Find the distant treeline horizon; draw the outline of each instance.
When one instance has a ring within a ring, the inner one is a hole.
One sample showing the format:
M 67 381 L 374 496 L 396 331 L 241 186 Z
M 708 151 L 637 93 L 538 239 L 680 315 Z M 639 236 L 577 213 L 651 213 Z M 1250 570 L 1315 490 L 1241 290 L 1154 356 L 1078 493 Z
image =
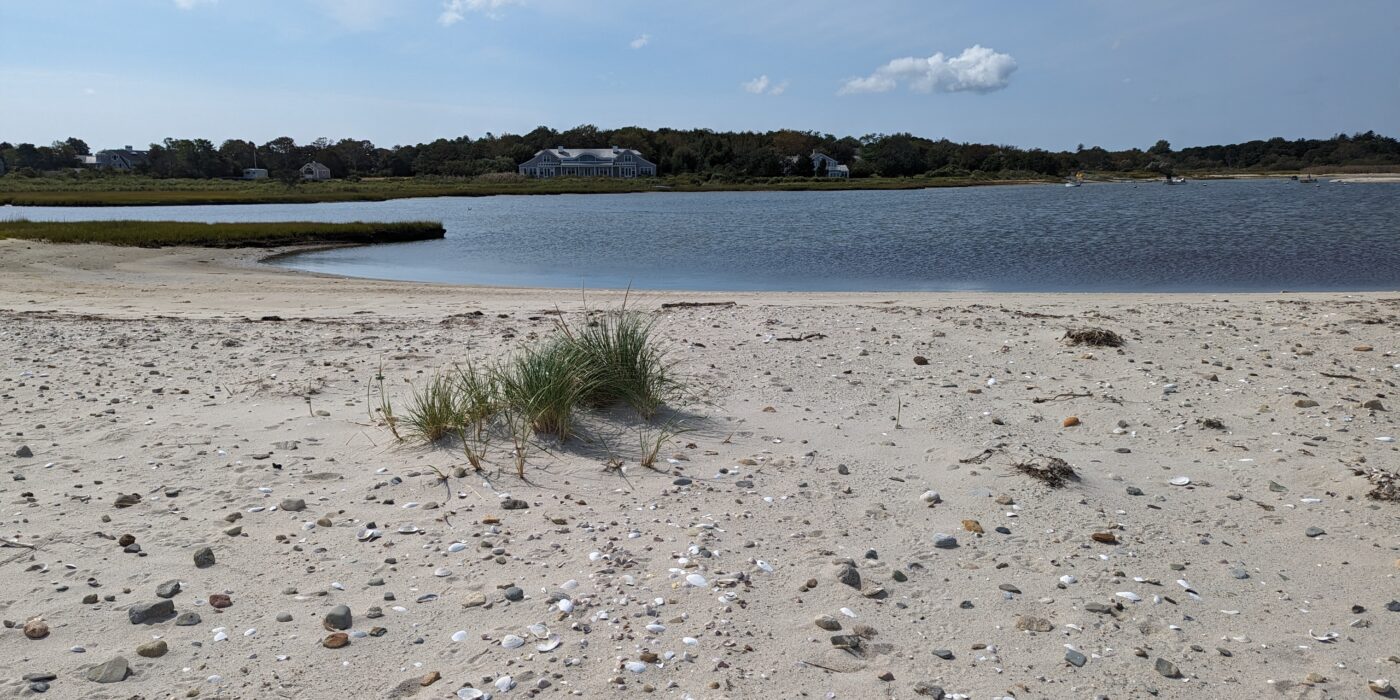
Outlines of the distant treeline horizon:
M 232 138 L 217 145 L 206 139 L 169 138 L 147 147 L 147 157 L 135 172 L 158 178 L 238 178 L 247 167 L 265 167 L 273 178 L 294 180 L 303 165 L 314 160 L 328 166 L 334 178 L 435 176 L 466 177 L 511 171 L 541 149 L 563 146 L 574 148 L 631 147 L 656 164 L 662 176 L 690 175 L 716 179 L 813 175 L 810 160 L 794 157 L 820 151 L 850 166 L 851 177 L 1064 177 L 1080 171 L 1120 173 L 1195 171 L 1296 171 L 1320 167 L 1400 167 L 1400 141 L 1371 131 L 1322 139 L 1287 140 L 1280 137 L 1234 144 L 1189 147 L 1176 150 L 1164 139 L 1142 149 L 1111 150 L 1082 144 L 1071 152 L 925 138 L 906 133 L 866 135 L 858 138 L 805 131 L 731 132 L 625 127 L 612 130 L 583 125 L 562 131 L 542 126 L 522 135 L 489 133 L 475 139 L 465 136 L 412 145 L 381 147 L 367 140 L 322 138 L 303 145 L 286 136 L 260 144 Z M 70 138 L 44 146 L 0 142 L 0 157 L 9 176 L 31 176 L 77 168 L 92 149 L 82 139 Z

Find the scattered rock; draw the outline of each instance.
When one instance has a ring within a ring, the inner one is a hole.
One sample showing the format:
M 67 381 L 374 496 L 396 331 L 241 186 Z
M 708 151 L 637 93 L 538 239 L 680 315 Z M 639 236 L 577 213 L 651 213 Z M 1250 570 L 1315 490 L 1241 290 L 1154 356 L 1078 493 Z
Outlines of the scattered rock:
M 118 656 L 104 663 L 91 667 L 86 674 L 89 681 L 104 684 L 118 682 L 126 679 L 130 671 L 128 661 L 123 657 Z
M 855 566 L 848 562 L 841 565 L 836 574 L 836 579 L 841 583 L 858 590 L 861 588 L 861 575 Z
M 164 640 L 157 640 L 145 643 L 140 645 L 136 648 L 136 652 L 139 656 L 147 658 L 158 658 L 164 656 L 168 651 L 168 643 Z
M 323 646 L 332 649 L 337 649 L 350 645 L 350 636 L 344 632 L 335 632 L 326 637 L 323 641 Z
M 323 623 L 324 627 L 328 630 L 345 630 L 351 627 L 353 620 L 351 611 L 349 607 L 342 604 L 334 607 L 325 617 Z
M 15 451 L 14 456 L 21 459 L 28 459 L 33 457 L 33 451 L 26 445 L 20 447 Z
M 156 589 L 156 594 L 159 598 L 166 599 L 172 598 L 182 590 L 182 585 L 180 581 L 172 579 L 158 585 Z
M 835 617 L 828 615 L 821 615 L 815 619 L 815 625 L 821 629 L 827 631 L 838 631 L 842 629 L 842 625 Z
M 1175 664 L 1163 658 L 1159 657 L 1155 662 L 1154 667 L 1158 673 L 1167 678 L 1176 678 L 1181 676 L 1180 672 Z
M 211 547 L 203 547 L 195 552 L 193 559 L 196 567 L 201 569 L 210 567 L 215 564 L 215 557 Z
M 1310 538 L 1315 538 L 1320 536 L 1326 534 L 1322 528 L 1316 527 L 1308 527 L 1305 531 L 1305 535 Z
M 176 617 L 174 625 L 183 627 L 199 625 L 202 621 L 201 617 L 197 612 L 189 611 L 180 614 Z
M 306 506 L 304 499 L 296 498 L 288 498 L 281 501 L 279 505 L 280 510 L 292 512 L 299 512 L 304 510 Z
M 954 536 L 944 533 L 936 533 L 933 537 L 933 547 L 941 549 L 952 549 L 958 547 L 958 542 Z
M 128 611 L 128 617 L 131 624 L 150 624 L 167 620 L 175 615 L 175 607 L 173 601 L 165 599 L 156 602 L 133 605 Z
M 1022 616 L 1017 619 L 1016 628 L 1023 631 L 1042 632 L 1050 632 L 1054 630 L 1054 625 L 1048 619 L 1032 616 Z
M 1072 665 L 1076 667 L 1083 667 L 1087 661 L 1086 656 L 1080 652 L 1072 649 L 1066 651 L 1065 660 Z
M 25 623 L 23 627 L 23 632 L 24 636 L 32 640 L 37 640 L 45 638 L 50 634 L 49 626 L 40 618 L 33 618 Z

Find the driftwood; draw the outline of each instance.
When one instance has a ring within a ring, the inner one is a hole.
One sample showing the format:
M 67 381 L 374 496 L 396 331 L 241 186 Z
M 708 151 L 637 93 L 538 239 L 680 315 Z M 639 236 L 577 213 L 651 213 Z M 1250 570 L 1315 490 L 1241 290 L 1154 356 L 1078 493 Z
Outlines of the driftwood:
M 800 336 L 780 337 L 774 339 L 778 341 L 795 342 L 823 339 L 827 337 L 825 334 L 819 333 L 809 333 Z
M 1050 397 L 1037 397 L 1033 399 L 1032 403 L 1039 404 L 1054 401 L 1068 400 L 1076 398 L 1093 397 L 1093 393 L 1063 393 Z

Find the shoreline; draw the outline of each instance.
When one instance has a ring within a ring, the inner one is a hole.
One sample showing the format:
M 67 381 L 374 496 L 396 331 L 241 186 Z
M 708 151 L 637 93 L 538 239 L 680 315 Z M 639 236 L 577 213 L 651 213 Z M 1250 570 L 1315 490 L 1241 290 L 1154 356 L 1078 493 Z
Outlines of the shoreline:
M 924 306 L 967 304 L 1019 305 L 1040 309 L 1087 303 L 1218 303 L 1222 301 L 1333 302 L 1400 300 L 1400 290 L 1345 292 L 925 292 L 708 291 L 515 287 L 387 280 L 307 271 L 271 264 L 271 260 L 311 251 L 348 247 L 340 245 L 267 248 L 134 248 L 87 244 L 59 244 L 11 239 L 0 241 L 0 310 L 23 312 L 37 307 L 91 314 L 89 297 L 99 299 L 123 316 L 151 314 L 207 317 L 237 313 L 246 307 L 237 290 L 247 290 L 272 313 L 295 306 L 301 314 L 370 313 L 392 318 L 384 299 L 415 299 L 410 317 L 430 316 L 464 304 L 563 303 L 568 307 L 615 302 L 625 298 L 662 302 L 698 300 L 793 308 L 831 306 Z M 188 297 L 176 304 L 144 293 L 157 288 Z

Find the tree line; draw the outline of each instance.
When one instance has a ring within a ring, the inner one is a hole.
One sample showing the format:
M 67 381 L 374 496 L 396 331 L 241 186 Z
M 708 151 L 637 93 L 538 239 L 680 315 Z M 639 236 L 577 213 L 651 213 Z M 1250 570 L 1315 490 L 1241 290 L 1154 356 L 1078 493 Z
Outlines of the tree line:
M 611 130 L 584 125 L 561 131 L 542 126 L 526 133 L 440 139 L 427 143 L 381 147 L 367 140 L 322 138 L 303 145 L 286 136 L 262 144 L 234 139 L 216 145 L 210 140 L 169 138 L 149 146 L 147 160 L 137 171 L 158 178 L 219 178 L 240 176 L 246 167 L 265 167 L 274 178 L 294 179 L 303 164 L 315 160 L 328 166 L 334 178 L 434 176 L 471 177 L 489 173 L 510 172 L 540 149 L 562 146 L 577 148 L 632 147 L 657 164 L 661 175 L 687 175 L 724 179 L 812 175 L 812 165 L 805 155 L 816 149 L 849 166 L 852 177 L 1048 177 L 1063 177 L 1078 171 L 1114 173 L 1193 171 L 1291 171 L 1330 166 L 1400 166 L 1400 141 L 1371 131 L 1322 139 L 1268 139 L 1236 144 L 1192 147 L 1176 150 L 1164 139 L 1145 149 L 1108 150 L 1097 146 L 1058 151 L 993 144 L 961 143 L 903 133 L 844 137 L 805 131 L 727 132 L 629 127 Z M 71 138 L 44 146 L 0 142 L 0 156 L 11 173 L 34 174 L 74 168 L 92 151 L 82 139 Z

